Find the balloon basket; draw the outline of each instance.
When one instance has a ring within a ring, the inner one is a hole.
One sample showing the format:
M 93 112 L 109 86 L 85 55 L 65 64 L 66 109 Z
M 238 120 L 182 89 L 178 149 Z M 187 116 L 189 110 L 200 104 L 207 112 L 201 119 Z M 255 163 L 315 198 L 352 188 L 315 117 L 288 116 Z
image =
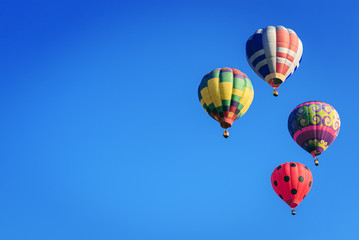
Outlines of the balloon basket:
M 294 215 L 296 215 L 296 211 L 293 209 L 291 214 Z
M 275 89 L 273 92 L 273 96 L 277 97 L 279 94 L 277 90 Z
M 315 166 L 318 166 L 319 164 L 319 162 L 317 158 L 314 159 Z
M 229 133 L 227 129 L 223 132 L 223 137 L 226 138 L 230 137 L 229 136 Z

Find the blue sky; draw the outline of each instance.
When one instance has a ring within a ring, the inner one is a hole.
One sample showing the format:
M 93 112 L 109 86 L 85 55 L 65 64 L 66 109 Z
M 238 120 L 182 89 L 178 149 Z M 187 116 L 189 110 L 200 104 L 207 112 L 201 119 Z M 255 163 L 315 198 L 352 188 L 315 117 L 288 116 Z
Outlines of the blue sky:
M 124 240 L 171 239 L 275 239 L 287 237 L 291 239 L 359 239 L 356 201 L 358 197 L 357 122 L 359 115 L 357 109 L 357 64 L 359 28 L 359 4 L 355 1 L 302 1 L 293 3 L 286 1 L 90 1 L 1 1 L 0 6 L 0 50 L 0 206 L 0 239 L 119 239 Z M 272 97 L 272 89 L 252 71 L 245 58 L 245 42 L 258 29 L 269 25 L 282 25 L 295 30 L 303 43 L 304 50 L 302 64 L 293 76 L 281 86 L 279 98 Z M 252 81 L 255 93 L 254 101 L 245 116 L 238 120 L 230 130 L 230 138 L 224 139 L 219 124 L 205 114 L 197 99 L 197 88 L 204 74 L 218 67 L 235 67 L 246 73 Z M 325 101 L 335 107 L 341 117 L 342 125 L 338 138 L 320 158 L 320 167 L 315 167 L 311 157 L 292 140 L 287 129 L 287 116 L 295 106 L 307 100 Z M 297 209 L 297 216 L 291 216 L 289 207 L 277 197 L 271 187 L 270 176 L 276 166 L 287 161 L 302 162 L 312 170 L 314 182 L 310 193 Z

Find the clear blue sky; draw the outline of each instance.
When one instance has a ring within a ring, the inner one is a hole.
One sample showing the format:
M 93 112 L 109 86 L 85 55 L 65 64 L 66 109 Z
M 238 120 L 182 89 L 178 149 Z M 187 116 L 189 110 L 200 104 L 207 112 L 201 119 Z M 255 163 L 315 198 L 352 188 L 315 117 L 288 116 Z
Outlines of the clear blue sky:
M 198 240 L 279 239 L 359 239 L 357 200 L 359 196 L 357 144 L 358 128 L 358 73 L 359 5 L 357 1 L 280 1 L 126 1 L 5 1 L 0 4 L 0 239 L 53 240 L 73 239 L 168 240 Z M 281 86 L 279 98 L 272 97 L 272 89 L 252 71 L 245 58 L 245 42 L 257 29 L 270 25 L 282 25 L 295 30 L 303 42 L 304 50 L 302 64 L 292 77 Z M 218 67 L 235 67 L 246 73 L 252 81 L 255 93 L 253 104 L 245 115 L 230 130 L 230 138 L 224 139 L 219 124 L 206 115 L 198 101 L 197 88 L 204 74 Z M 320 167 L 315 167 L 311 157 L 292 140 L 287 129 L 287 117 L 295 105 L 308 100 L 323 100 L 335 107 L 342 120 L 341 130 L 336 140 L 320 158 Z M 314 182 L 310 193 L 297 209 L 297 216 L 291 216 L 289 207 L 277 197 L 271 187 L 270 176 L 275 166 L 288 161 L 302 162 L 312 170 Z

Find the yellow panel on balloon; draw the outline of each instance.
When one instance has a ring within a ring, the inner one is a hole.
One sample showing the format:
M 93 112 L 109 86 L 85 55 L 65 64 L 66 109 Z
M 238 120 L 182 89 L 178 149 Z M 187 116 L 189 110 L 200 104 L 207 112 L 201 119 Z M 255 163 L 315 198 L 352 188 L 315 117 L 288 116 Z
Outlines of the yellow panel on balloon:
M 215 106 L 216 107 L 221 107 L 222 105 L 221 96 L 219 86 L 219 78 L 213 78 L 209 80 L 207 82 L 210 95 Z
M 220 87 L 221 99 L 224 100 L 231 100 L 232 95 L 233 83 L 234 82 L 222 82 L 220 83 Z

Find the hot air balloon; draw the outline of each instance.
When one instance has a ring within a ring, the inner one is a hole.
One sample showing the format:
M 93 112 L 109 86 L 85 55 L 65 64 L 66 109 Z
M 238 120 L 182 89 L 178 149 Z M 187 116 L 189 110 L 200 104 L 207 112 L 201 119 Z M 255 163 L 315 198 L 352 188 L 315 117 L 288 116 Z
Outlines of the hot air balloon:
M 252 102 L 254 96 L 254 92 L 252 84 L 247 75 L 236 69 L 232 68 L 217 68 L 204 76 L 198 88 L 198 94 L 199 100 L 205 111 L 213 118 L 220 123 L 221 127 L 225 129 L 223 135 L 226 139 L 229 135 L 227 128 L 231 127 L 234 121 L 235 121 L 245 114 Z
M 290 134 L 296 143 L 313 156 L 315 161 L 315 165 L 318 165 L 318 161 L 317 156 L 324 152 L 334 140 L 339 133 L 341 122 L 337 111 L 330 105 L 326 103 L 317 101 L 309 101 L 299 105 L 290 113 L 288 120 L 288 129 Z
M 292 208 L 292 214 L 295 215 L 295 209 L 306 196 L 310 190 L 312 186 L 313 181 L 312 174 L 308 167 L 300 163 L 291 162 L 287 162 L 278 166 L 273 172 L 271 176 L 271 180 L 272 186 L 277 195 Z
M 248 40 L 246 44 L 246 54 L 248 63 L 257 75 L 271 85 L 274 89 L 273 95 L 278 96 L 277 88 L 290 76 L 294 73 L 300 64 L 303 50 L 303 46 L 301 41 L 293 30 L 280 26 L 275 27 L 273 26 L 269 26 L 265 28 L 257 30 Z

